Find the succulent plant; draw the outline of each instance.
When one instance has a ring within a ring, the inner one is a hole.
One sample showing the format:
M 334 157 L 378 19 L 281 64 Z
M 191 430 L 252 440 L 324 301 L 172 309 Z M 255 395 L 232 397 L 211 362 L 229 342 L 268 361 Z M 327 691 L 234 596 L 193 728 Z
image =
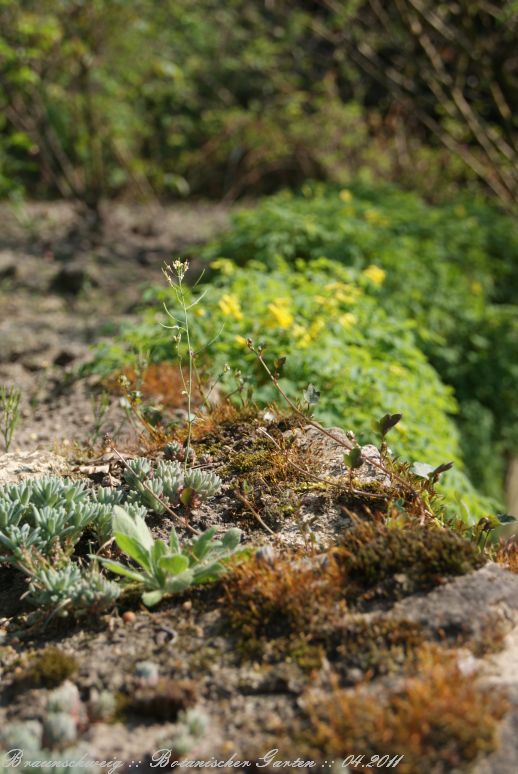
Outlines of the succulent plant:
M 151 472 L 151 464 L 149 460 L 145 458 L 136 458 L 127 461 L 123 476 L 125 481 L 132 489 L 143 490 L 142 482 L 147 480 Z
M 193 492 L 201 498 L 207 498 L 213 496 L 219 492 L 222 482 L 221 478 L 213 472 L 199 469 L 188 470 L 185 475 L 184 484 L 185 489 Z
M 14 722 L 5 724 L 0 730 L 0 749 L 7 751 L 12 750 L 23 750 L 25 755 L 31 755 L 41 750 L 43 734 L 43 728 L 41 723 L 36 720 L 29 720 L 27 721 Z
M 88 716 L 91 721 L 97 721 L 110 722 L 116 714 L 117 710 L 117 701 L 115 695 L 110 691 L 105 690 L 98 692 L 92 692 L 88 705 Z
M 166 443 L 163 449 L 164 456 L 166 460 L 178 460 L 183 449 L 182 445 L 176 441 L 173 441 Z
M 68 679 L 61 685 L 49 693 L 47 700 L 47 712 L 64 712 L 78 718 L 81 713 L 82 705 L 79 691 L 76 685 Z
M 66 712 L 48 712 L 44 720 L 43 727 L 43 737 L 45 746 L 51 749 L 67 747 L 74 743 L 77 738 L 77 723 L 74 717 Z
M 209 724 L 209 719 L 206 713 L 195 708 L 180 712 L 174 731 L 161 741 L 161 746 L 167 749 L 174 749 L 177 754 L 184 755 L 188 753 L 199 741 L 206 734 Z
M 177 462 L 163 461 L 159 461 L 156 468 L 155 475 L 163 484 L 163 492 L 170 502 L 177 502 L 179 498 L 179 494 L 184 485 L 184 473 L 181 465 Z
M 106 579 L 95 569 L 82 570 L 77 564 L 70 562 L 61 568 L 38 568 L 29 587 L 28 598 L 31 603 L 39 607 L 49 608 L 59 610 L 61 615 L 67 615 L 70 608 L 76 613 L 80 613 L 94 609 L 98 611 L 111 607 L 120 595 L 120 588 L 117 584 Z
M 35 549 L 44 556 L 50 556 L 58 547 L 65 553 L 71 553 L 76 542 L 87 527 L 94 527 L 96 521 L 102 514 L 102 506 L 96 502 L 92 502 L 90 494 L 83 483 L 46 475 L 42 478 L 2 487 L 0 491 L 0 541 L 5 551 L 0 560 L 17 564 L 26 569 L 25 559 L 28 551 Z

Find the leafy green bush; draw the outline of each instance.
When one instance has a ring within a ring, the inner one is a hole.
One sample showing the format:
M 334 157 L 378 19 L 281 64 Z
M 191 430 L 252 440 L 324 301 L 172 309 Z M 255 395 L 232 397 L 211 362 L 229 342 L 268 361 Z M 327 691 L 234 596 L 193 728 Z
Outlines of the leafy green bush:
M 429 206 L 417 196 L 389 186 L 370 186 L 359 183 L 346 190 L 307 185 L 301 195 L 283 193 L 263 201 L 256 209 L 239 212 L 230 231 L 204 250 L 208 260 L 223 256 L 243 265 L 252 259 L 274 268 L 279 256 L 296 266 L 322 256 L 364 271 L 381 306 L 391 318 L 406 320 L 413 328 L 417 343 L 445 382 L 453 386 L 459 403 L 464 455 L 475 478 L 490 494 L 502 493 L 503 453 L 518 448 L 518 405 L 514 397 L 518 374 L 518 308 L 512 305 L 518 292 L 518 229 L 512 219 L 480 200 L 458 201 L 453 205 Z

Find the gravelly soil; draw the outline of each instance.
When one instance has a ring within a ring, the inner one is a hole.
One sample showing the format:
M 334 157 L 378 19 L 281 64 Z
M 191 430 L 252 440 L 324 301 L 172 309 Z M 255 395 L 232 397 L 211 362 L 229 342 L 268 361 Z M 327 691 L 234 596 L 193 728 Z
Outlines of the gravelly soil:
M 106 210 L 103 228 L 99 233 L 87 230 L 69 204 L 29 204 L 21 214 L 6 205 L 0 207 L 0 384 L 17 384 L 23 391 L 23 419 L 16 433 L 12 449 L 45 448 L 89 440 L 94 421 L 89 382 L 67 385 L 67 376 L 88 356 L 89 346 L 120 321 L 132 317 L 143 286 L 163 279 L 161 269 L 164 261 L 179 255 L 195 259 L 197 246 L 223 228 L 228 221 L 229 207 L 210 204 L 159 208 L 113 205 Z M 110 431 L 119 426 L 121 418 L 115 404 L 108 415 L 105 430 Z

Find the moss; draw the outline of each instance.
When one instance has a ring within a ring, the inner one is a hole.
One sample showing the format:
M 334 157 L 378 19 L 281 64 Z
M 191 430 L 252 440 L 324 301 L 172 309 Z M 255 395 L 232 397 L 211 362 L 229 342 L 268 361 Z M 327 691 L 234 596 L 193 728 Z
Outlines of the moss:
M 338 663 L 338 668 L 347 681 L 352 670 L 376 676 L 389 673 L 401 668 L 415 657 L 418 648 L 423 645 L 425 638 L 422 628 L 414 622 L 386 617 L 377 617 L 367 620 L 360 617 L 355 617 L 344 621 L 326 634 L 327 659 Z
M 383 695 L 378 688 L 375 693 L 362 686 L 353 690 L 341 689 L 335 676 L 332 691 L 307 693 L 303 703 L 308 714 L 310 730 L 304 737 L 306 748 L 316 760 L 325 756 L 345 757 L 353 751 L 363 754 L 364 758 L 351 770 L 361 770 L 372 756 L 402 757 L 396 769 L 403 774 L 420 774 L 424 772 L 445 772 L 466 770 L 478 756 L 492 752 L 498 746 L 498 725 L 508 708 L 505 699 L 495 691 L 485 692 L 471 676 L 464 676 L 460 669 L 455 655 L 427 646 L 420 651 L 417 662 L 402 684 Z M 298 739 L 299 750 L 304 740 Z
M 320 644 L 315 644 L 303 639 L 296 639 L 286 644 L 283 656 L 283 660 L 294 661 L 302 670 L 311 672 L 311 671 L 320 669 L 324 661 L 326 655 L 324 647 Z
M 223 472 L 229 475 L 239 475 L 271 470 L 272 464 L 272 454 L 270 449 L 262 449 L 251 451 L 243 451 L 233 455 Z
M 373 674 L 385 674 L 401 666 L 425 640 L 420 625 L 407 621 L 378 616 L 367 619 L 347 612 L 348 587 L 342 571 L 330 555 L 311 561 L 294 555 L 269 565 L 252 560 L 238 567 L 225 584 L 226 600 L 225 613 L 231 627 L 238 637 L 238 647 L 244 657 L 273 661 L 294 660 L 304 669 L 318 668 L 324 655 L 328 660 L 340 663 L 340 670 L 345 676 L 349 670 L 359 670 Z
M 173 680 L 164 678 L 159 681 L 156 686 L 138 689 L 133 696 L 128 699 L 125 708 L 125 712 L 147 717 L 158 721 L 173 722 L 177 720 L 179 713 L 191 707 L 196 703 L 197 697 L 196 683 L 189 680 Z
M 354 594 L 354 585 L 358 596 L 367 591 L 366 598 L 372 598 L 378 595 L 396 597 L 430 589 L 441 582 L 444 577 L 463 575 L 480 567 L 485 563 L 485 559 L 476 546 L 449 529 L 417 524 L 411 522 L 401 527 L 389 527 L 381 523 L 359 522 L 341 537 L 341 545 L 335 555 L 350 583 L 349 595 Z
M 59 685 L 74 674 L 77 670 L 79 665 L 75 657 L 65 653 L 58 648 L 49 646 L 33 658 L 29 664 L 17 677 L 16 682 L 19 687 L 27 688 L 40 687 L 51 688 Z
M 244 649 L 251 647 L 254 652 L 262 639 L 286 638 L 308 630 L 313 620 L 324 611 L 329 611 L 339 600 L 340 585 L 336 565 L 330 561 L 324 566 L 305 562 L 294 554 L 274 562 L 273 566 L 252 559 L 238 567 L 225 583 L 226 604 L 225 611 L 231 627 L 238 635 Z

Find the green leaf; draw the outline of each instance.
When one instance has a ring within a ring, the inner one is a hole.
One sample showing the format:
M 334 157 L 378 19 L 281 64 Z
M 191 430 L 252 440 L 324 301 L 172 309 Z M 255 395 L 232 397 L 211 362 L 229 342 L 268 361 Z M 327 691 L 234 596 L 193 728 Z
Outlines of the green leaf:
M 150 553 L 153 548 L 154 542 L 150 531 L 142 517 L 136 516 L 134 519 L 122 509 L 115 505 L 113 520 L 113 531 L 114 537 L 119 548 L 149 572 L 151 571 L 151 560 Z
M 383 437 L 394 427 L 399 423 L 402 418 L 402 413 L 396 413 L 394 414 L 386 414 L 379 420 L 378 427 L 379 431 Z
M 180 593 L 189 587 L 193 583 L 194 577 L 192 571 L 188 570 L 177 576 L 172 578 L 168 578 L 166 584 L 166 588 L 168 593 Z
M 166 556 L 168 552 L 168 548 L 164 541 L 157 539 L 155 541 L 151 551 L 151 555 L 152 561 L 154 565 L 159 565 L 162 557 Z
M 142 601 L 147 607 L 151 607 L 157 604 L 162 600 L 164 593 L 160 590 L 156 590 L 147 592 L 142 595 Z
M 362 452 L 361 447 L 353 447 L 349 453 L 344 455 L 344 463 L 351 469 L 355 469 L 360 467 L 363 463 Z
M 225 567 L 221 562 L 217 561 L 204 566 L 194 569 L 194 573 L 193 584 L 199 584 L 211 580 L 216 579 L 225 572 Z
M 240 529 L 236 528 L 232 528 L 225 532 L 221 539 L 222 546 L 228 551 L 232 552 L 236 549 L 240 542 L 242 533 Z
M 174 527 L 172 525 L 169 540 L 169 546 L 172 553 L 176 554 L 181 552 L 180 548 L 180 544 L 178 536 Z
M 149 550 L 152 548 L 154 541 L 151 533 L 144 519 L 138 515 L 132 518 L 122 507 L 115 505 L 113 511 L 113 517 L 112 521 L 113 527 L 113 532 L 118 532 L 129 536 L 137 540 L 144 549 Z
M 303 393 L 304 400 L 311 406 L 313 405 L 317 405 L 320 399 L 320 392 L 314 385 L 310 383 Z
M 172 556 L 166 556 L 160 559 L 160 568 L 164 570 L 167 573 L 173 575 L 178 575 L 188 569 L 189 565 L 189 561 L 188 557 L 182 554 L 176 554 Z
M 185 487 L 187 488 L 184 488 L 180 496 L 180 501 L 183 505 L 187 507 L 189 504 L 194 493 L 193 489 L 189 487 Z
M 112 572 L 129 578 L 140 583 L 144 583 L 146 581 L 146 577 L 140 573 L 132 570 L 126 566 L 118 562 L 100 557 L 94 557 L 106 568 Z
M 192 552 L 195 557 L 200 560 L 205 556 L 210 549 L 212 540 L 216 532 L 216 528 L 213 527 L 208 529 L 200 536 L 192 542 L 191 547 Z

